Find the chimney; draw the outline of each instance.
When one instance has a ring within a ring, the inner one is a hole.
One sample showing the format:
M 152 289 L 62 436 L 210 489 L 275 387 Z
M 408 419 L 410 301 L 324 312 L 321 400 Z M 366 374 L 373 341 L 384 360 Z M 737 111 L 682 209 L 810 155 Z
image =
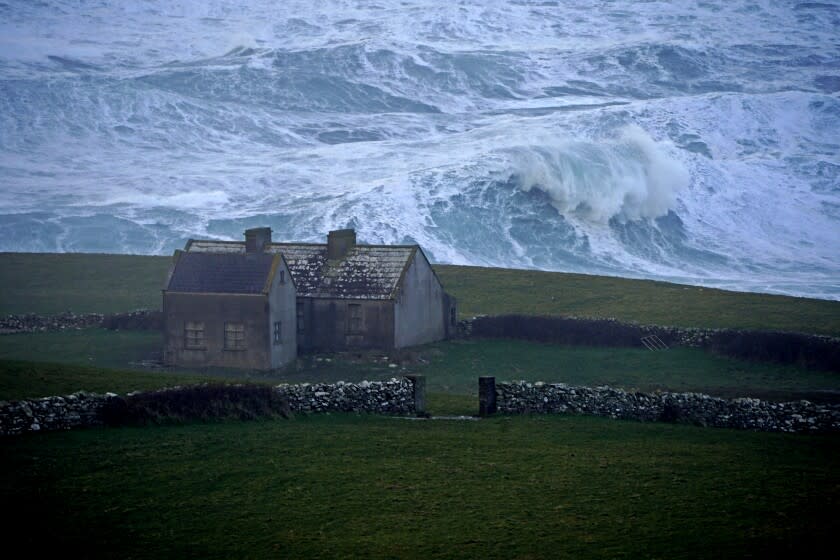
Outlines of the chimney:
M 345 229 L 341 230 L 336 230 L 328 232 L 327 249 L 327 256 L 329 260 L 338 260 L 344 258 L 348 252 L 356 246 L 356 234 L 354 229 Z
M 264 252 L 267 245 L 271 243 L 272 239 L 272 230 L 268 227 L 264 227 L 260 228 L 253 228 L 245 231 L 245 239 L 246 253 L 260 253 Z

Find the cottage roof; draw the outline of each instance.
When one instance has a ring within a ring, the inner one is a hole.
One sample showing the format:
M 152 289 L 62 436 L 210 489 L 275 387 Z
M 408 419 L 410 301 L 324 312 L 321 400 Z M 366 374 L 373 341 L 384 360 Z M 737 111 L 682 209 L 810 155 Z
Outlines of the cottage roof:
M 417 245 L 404 246 L 354 245 L 343 258 L 334 260 L 327 259 L 327 244 L 285 243 L 269 243 L 264 250 L 268 253 L 283 253 L 297 288 L 298 296 L 358 299 L 393 299 L 397 294 L 404 273 L 418 249 Z M 245 243 L 232 241 L 190 240 L 185 249 L 190 253 L 245 254 Z
M 265 291 L 276 267 L 275 262 L 277 255 L 262 253 L 253 254 L 188 252 L 178 255 L 166 289 L 171 292 L 248 294 L 259 294 Z

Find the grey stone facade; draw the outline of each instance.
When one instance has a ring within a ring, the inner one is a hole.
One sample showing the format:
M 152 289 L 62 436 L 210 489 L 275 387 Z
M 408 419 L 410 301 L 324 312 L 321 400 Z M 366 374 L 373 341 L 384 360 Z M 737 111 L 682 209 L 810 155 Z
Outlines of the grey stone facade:
M 69 395 L 8 402 L 0 402 L 0 436 L 16 435 L 29 432 L 51 431 L 103 425 L 100 412 L 107 402 L 117 395 L 110 393 L 103 395 L 84 392 L 79 392 Z
M 391 349 L 428 343 L 449 337 L 456 331 L 456 302 L 444 290 L 422 249 L 418 245 L 395 246 L 357 244 L 354 230 L 337 230 L 329 233 L 326 244 L 271 242 L 270 235 L 263 240 L 262 247 L 266 253 L 284 255 L 297 289 L 296 327 L 299 351 L 304 353 L 345 351 L 359 349 Z M 188 253 L 239 254 L 246 252 L 247 243 L 205 240 L 190 240 L 185 249 Z
M 296 289 L 283 256 L 258 252 L 229 255 L 177 253 L 163 295 L 164 339 L 164 363 L 184 367 L 203 367 L 207 366 L 263 370 L 277 368 L 295 359 L 297 355 L 297 337 L 295 317 Z M 255 245 L 255 252 L 262 247 Z

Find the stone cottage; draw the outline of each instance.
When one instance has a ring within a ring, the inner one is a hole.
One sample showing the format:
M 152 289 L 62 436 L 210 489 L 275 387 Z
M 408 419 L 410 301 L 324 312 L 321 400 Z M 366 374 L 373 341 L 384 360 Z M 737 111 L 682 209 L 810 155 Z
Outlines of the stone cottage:
M 189 240 L 184 251 L 191 255 L 247 255 L 251 250 L 284 257 L 297 291 L 294 321 L 299 352 L 327 352 L 360 349 L 392 349 L 422 344 L 447 338 L 454 332 L 456 323 L 456 302 L 445 291 L 422 249 L 417 245 L 377 245 L 357 244 L 355 230 L 330 231 L 325 244 L 273 242 L 270 228 L 257 228 L 246 231 L 246 242 L 205 240 Z
M 296 288 L 287 264 L 282 255 L 265 253 L 249 244 L 243 253 L 195 253 L 176 251 L 163 294 L 164 338 L 164 363 L 186 367 L 212 366 L 254 369 L 277 368 L 295 359 L 297 354 L 296 311 Z

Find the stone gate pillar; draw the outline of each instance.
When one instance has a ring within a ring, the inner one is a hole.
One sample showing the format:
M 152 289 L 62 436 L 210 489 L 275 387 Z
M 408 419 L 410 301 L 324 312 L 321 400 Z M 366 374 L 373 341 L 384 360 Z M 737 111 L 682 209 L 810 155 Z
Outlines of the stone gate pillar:
M 491 415 L 495 413 L 497 409 L 496 398 L 495 377 L 487 376 L 479 377 L 479 415 L 483 417 Z

